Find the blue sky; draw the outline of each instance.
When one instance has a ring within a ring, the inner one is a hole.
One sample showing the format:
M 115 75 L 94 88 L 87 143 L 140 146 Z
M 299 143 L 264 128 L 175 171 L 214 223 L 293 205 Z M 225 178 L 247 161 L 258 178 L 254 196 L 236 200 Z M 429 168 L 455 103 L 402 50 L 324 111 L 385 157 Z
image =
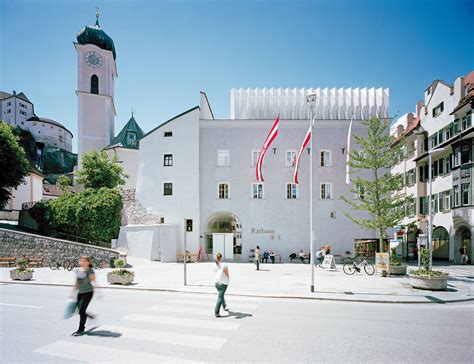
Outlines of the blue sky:
M 382 86 L 390 88 L 391 115 L 413 111 L 416 101 L 422 97 L 424 88 L 435 78 L 450 82 L 474 69 L 474 43 L 472 27 L 473 1 L 463 0 L 441 1 L 399 0 L 377 1 L 369 0 L 297 1 L 208 1 L 186 0 L 170 1 L 132 0 L 100 1 L 0 0 L 0 90 L 23 92 L 34 102 L 36 114 L 63 122 L 76 136 L 77 129 L 76 72 L 76 56 L 73 44 L 76 34 L 84 25 L 95 23 L 95 5 L 100 7 L 100 25 L 114 40 L 117 53 L 118 78 L 116 82 L 117 133 L 129 118 L 131 108 L 135 109 L 137 122 L 147 131 L 198 103 L 199 90 L 207 93 L 216 117 L 229 117 L 229 90 L 234 87 L 347 87 Z

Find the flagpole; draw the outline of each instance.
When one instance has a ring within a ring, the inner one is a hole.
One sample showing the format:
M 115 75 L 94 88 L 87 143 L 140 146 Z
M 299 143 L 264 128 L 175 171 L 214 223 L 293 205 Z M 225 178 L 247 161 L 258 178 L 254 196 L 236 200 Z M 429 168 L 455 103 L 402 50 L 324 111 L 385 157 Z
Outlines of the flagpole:
M 310 255 L 311 277 L 311 282 L 310 291 L 314 293 L 314 237 L 313 214 L 313 132 L 314 122 L 316 115 L 315 110 L 316 98 L 316 94 L 309 94 L 306 96 L 306 100 L 310 108 L 310 129 L 311 133 L 310 142 L 310 212 L 309 216 L 310 224 Z

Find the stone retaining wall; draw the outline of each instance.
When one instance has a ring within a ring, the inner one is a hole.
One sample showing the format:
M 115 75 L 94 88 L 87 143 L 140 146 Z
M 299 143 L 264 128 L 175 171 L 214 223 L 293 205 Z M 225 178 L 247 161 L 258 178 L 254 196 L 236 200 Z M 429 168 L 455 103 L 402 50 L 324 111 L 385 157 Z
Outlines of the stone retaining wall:
M 28 258 L 44 258 L 43 264 L 47 265 L 50 261 L 60 259 L 77 259 L 82 255 L 90 256 L 96 259 L 109 261 L 113 259 L 119 258 L 119 252 L 115 250 L 84 244 L 22 232 L 4 229 L 0 229 L 0 257 L 9 257 L 18 258 L 24 256 Z

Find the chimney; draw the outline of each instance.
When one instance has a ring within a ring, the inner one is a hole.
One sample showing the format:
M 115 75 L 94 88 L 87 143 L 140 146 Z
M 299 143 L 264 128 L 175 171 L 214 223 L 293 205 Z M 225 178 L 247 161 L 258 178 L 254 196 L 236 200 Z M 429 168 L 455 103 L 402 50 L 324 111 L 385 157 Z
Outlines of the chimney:
M 407 127 L 408 129 L 411 125 L 414 119 L 414 117 L 413 112 L 412 114 L 411 112 L 407 114 Z
M 404 126 L 400 124 L 400 125 L 397 126 L 397 137 L 400 138 L 404 130 Z
M 419 100 L 416 105 L 416 117 L 419 118 L 420 116 L 421 111 L 423 106 L 423 101 Z

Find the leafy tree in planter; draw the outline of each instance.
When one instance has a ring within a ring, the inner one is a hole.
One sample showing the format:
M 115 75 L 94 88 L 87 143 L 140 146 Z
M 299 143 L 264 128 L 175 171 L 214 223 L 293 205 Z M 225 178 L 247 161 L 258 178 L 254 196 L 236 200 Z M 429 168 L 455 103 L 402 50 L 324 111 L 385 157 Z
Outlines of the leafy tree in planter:
M 4 122 L 0 121 L 0 193 L 0 208 L 3 208 L 9 199 L 11 190 L 19 186 L 23 181 L 29 172 L 29 164 L 25 150 L 21 147 L 18 137 L 14 135 L 11 127 Z
M 102 187 L 115 188 L 125 184 L 125 180 L 128 176 L 123 171 L 123 167 L 118 163 L 118 159 L 115 155 L 110 159 L 105 151 L 98 152 L 94 149 L 82 155 L 82 167 L 76 174 L 78 177 L 77 181 L 87 189 L 88 188 L 98 189 Z
M 376 231 L 379 238 L 379 250 L 383 252 L 383 242 L 387 235 L 387 229 L 396 226 L 405 215 L 404 208 L 405 201 L 398 192 L 402 186 L 402 182 L 399 176 L 391 175 L 391 169 L 397 162 L 397 157 L 403 148 L 403 142 L 392 146 L 392 137 L 388 134 L 389 122 L 378 118 L 372 118 L 361 122 L 367 129 L 367 136 L 353 135 L 359 148 L 351 151 L 349 165 L 353 172 L 359 172 L 352 181 L 356 187 L 350 190 L 361 197 L 356 200 L 340 197 L 355 211 L 367 211 L 371 218 L 364 218 L 348 212 L 344 213 L 349 219 L 363 228 Z

